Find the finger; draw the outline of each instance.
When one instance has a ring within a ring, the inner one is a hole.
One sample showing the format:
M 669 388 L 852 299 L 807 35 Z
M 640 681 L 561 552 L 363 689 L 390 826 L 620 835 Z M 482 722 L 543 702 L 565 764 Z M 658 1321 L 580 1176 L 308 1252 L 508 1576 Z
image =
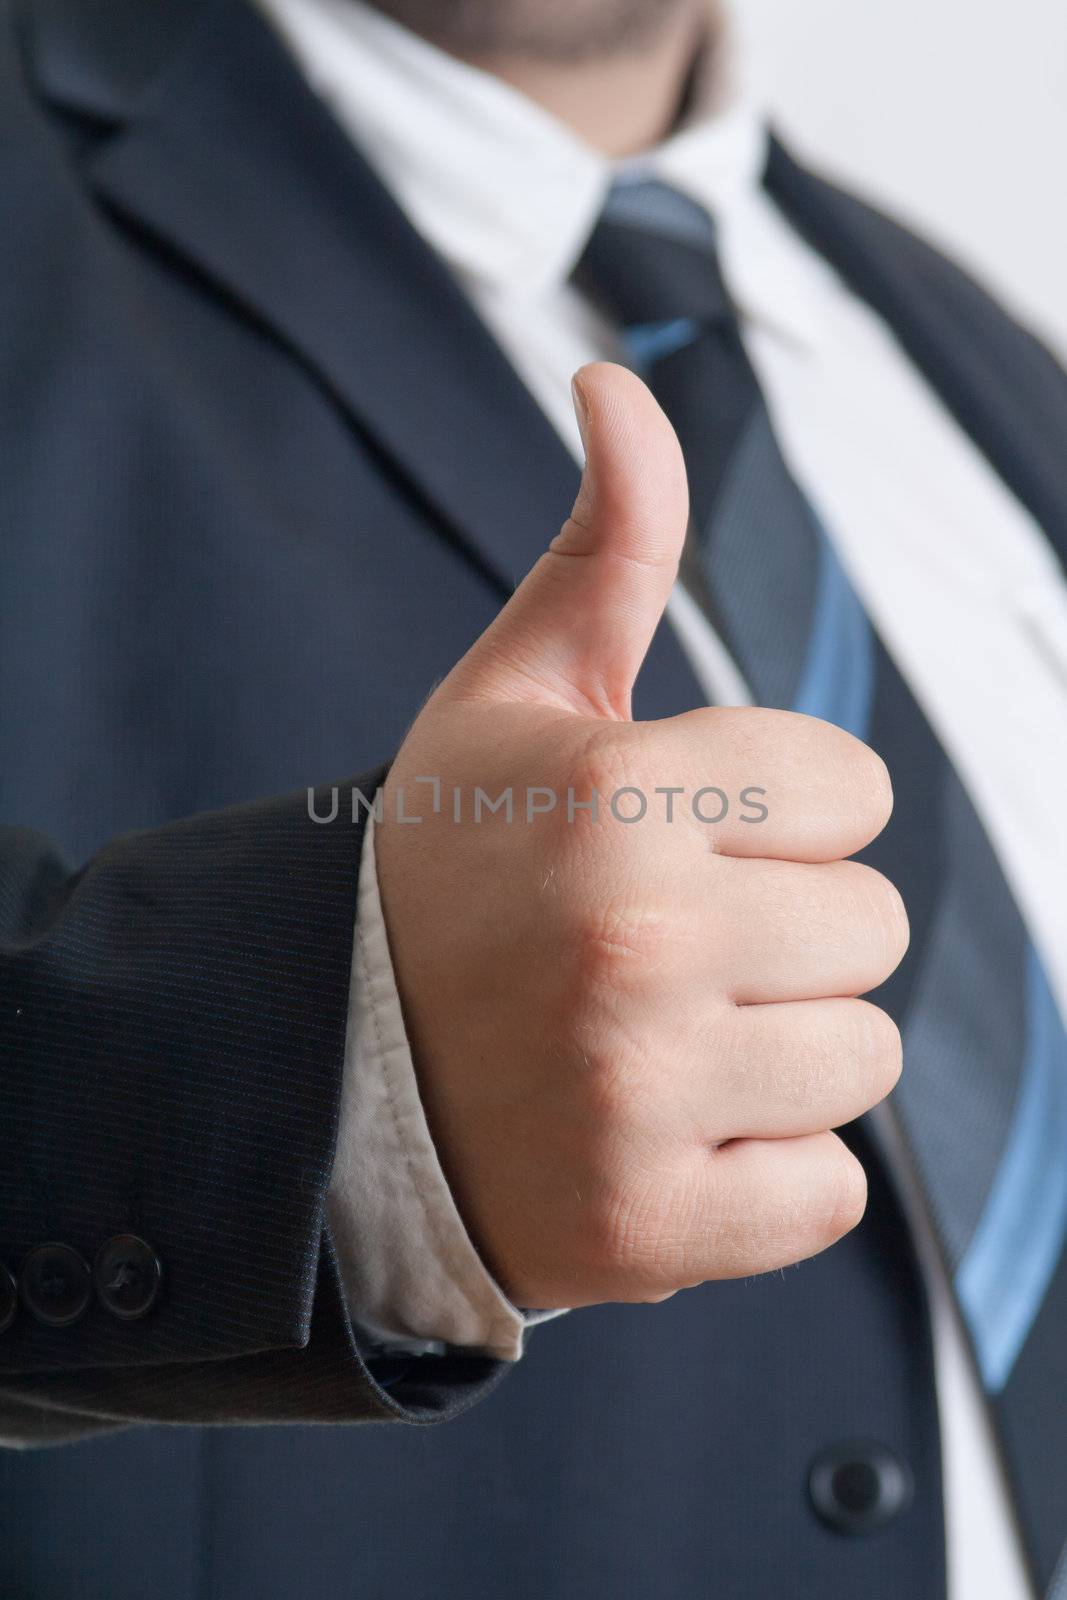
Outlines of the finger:
M 720 989 L 739 1005 L 860 995 L 878 986 L 896 969 L 908 946 L 908 920 L 899 894 L 889 881 L 872 868 L 850 861 L 820 864 L 723 858 L 716 859 L 707 883 L 702 886 L 709 966 Z
M 467 696 L 538 701 L 609 718 L 628 718 L 632 686 L 673 586 L 686 530 L 688 499 L 684 465 L 675 433 L 646 386 L 630 371 L 606 362 L 580 368 L 574 380 L 575 403 L 586 449 L 586 465 L 572 515 L 505 608 L 456 669 L 445 689 Z
M 678 1261 L 667 1269 L 684 1285 L 713 1279 L 733 1278 L 775 1270 L 818 1254 L 853 1228 L 861 1219 L 866 1203 L 866 1177 L 858 1161 L 834 1133 L 825 1132 L 788 1139 L 739 1140 L 700 1155 L 699 1199 L 681 1212 L 691 1224 L 678 1249 Z
M 861 849 L 882 831 L 892 810 L 892 789 L 885 764 L 874 751 L 843 729 L 819 719 L 787 711 L 746 707 L 700 709 L 655 724 L 649 748 L 659 784 L 683 787 L 686 793 L 674 802 L 679 819 L 700 830 L 715 851 L 727 855 L 819 862 L 841 860 Z
M 899 1079 L 902 1056 L 899 1030 L 885 1011 L 864 1000 L 848 997 L 716 1009 L 706 1046 L 693 1072 L 692 1093 L 702 1134 L 711 1140 L 788 1138 L 838 1128 L 857 1118 L 888 1095 Z

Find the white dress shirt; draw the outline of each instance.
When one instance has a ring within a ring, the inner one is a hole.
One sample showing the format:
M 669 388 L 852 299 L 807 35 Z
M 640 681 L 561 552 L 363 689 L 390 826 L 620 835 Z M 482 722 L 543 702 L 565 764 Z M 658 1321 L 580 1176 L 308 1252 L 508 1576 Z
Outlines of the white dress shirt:
M 790 468 L 819 512 L 865 605 L 966 783 L 1023 909 L 1061 1006 L 1067 1006 L 1067 847 L 1060 809 L 1067 780 L 1067 590 L 1045 537 L 898 348 L 893 335 L 791 228 L 759 186 L 767 135 L 759 101 L 730 43 L 708 65 L 685 125 L 639 163 L 707 207 L 716 217 L 724 276 L 741 313 L 743 333 Z M 441 52 L 357 0 L 260 0 L 318 91 L 382 177 L 419 232 L 442 256 L 576 458 L 582 451 L 568 395 L 571 373 L 589 359 L 620 356 L 616 334 L 567 282 L 619 163 L 612 163 L 515 90 Z M 341 1130 L 329 1202 L 354 1318 L 373 1336 L 431 1349 L 436 1341 L 476 1346 L 513 1360 L 521 1354 L 524 1321 L 483 1268 L 452 1200 L 423 1117 L 388 952 L 368 827 L 361 881 Z M 943 1448 L 951 1600 L 1026 1600 L 1029 1586 L 985 1408 L 928 1219 L 891 1114 L 883 1107 L 878 1118 L 931 1293 Z M 677 587 L 668 614 L 711 702 L 744 704 L 750 696 L 735 666 L 690 597 Z

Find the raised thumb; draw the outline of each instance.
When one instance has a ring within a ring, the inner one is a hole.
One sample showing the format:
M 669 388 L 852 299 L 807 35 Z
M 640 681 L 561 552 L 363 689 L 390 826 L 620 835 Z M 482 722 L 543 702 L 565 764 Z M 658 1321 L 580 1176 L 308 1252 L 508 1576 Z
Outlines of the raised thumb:
M 675 432 L 645 384 L 628 369 L 609 363 L 593 363 L 578 370 L 571 389 L 587 456 L 580 489 L 569 519 L 503 610 L 456 669 L 448 687 L 489 698 L 544 701 L 586 714 L 627 719 L 632 687 L 673 586 L 686 530 L 688 498 L 684 464 Z

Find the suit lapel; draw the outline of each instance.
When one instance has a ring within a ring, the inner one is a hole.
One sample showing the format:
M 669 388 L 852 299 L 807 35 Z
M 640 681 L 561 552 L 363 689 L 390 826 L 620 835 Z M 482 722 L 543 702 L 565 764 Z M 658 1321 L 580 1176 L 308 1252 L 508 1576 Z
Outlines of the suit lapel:
M 93 28 L 91 0 L 47 0 L 53 24 L 37 65 L 49 96 L 118 125 L 86 157 L 87 179 L 109 208 L 184 260 L 204 282 L 273 334 L 389 458 L 452 538 L 505 596 L 533 565 L 568 512 L 579 475 L 570 454 L 442 263 L 417 234 L 324 105 L 309 89 L 282 43 L 247 0 L 203 0 L 195 14 L 169 0 L 135 0 L 118 30 Z M 662 628 L 642 676 L 637 708 L 647 715 L 662 715 L 698 704 L 703 698 L 671 631 Z M 142 39 L 150 15 L 154 24 L 150 42 Z M 161 35 L 170 47 L 161 63 Z
M 566 511 L 577 480 L 573 462 L 438 259 L 425 247 L 323 105 L 314 96 L 270 28 L 244 0 L 211 0 L 185 44 L 121 131 L 102 145 L 88 163 L 89 180 L 108 204 L 182 256 L 202 277 L 272 332 L 395 461 L 418 490 L 496 577 L 512 585 L 527 570 Z

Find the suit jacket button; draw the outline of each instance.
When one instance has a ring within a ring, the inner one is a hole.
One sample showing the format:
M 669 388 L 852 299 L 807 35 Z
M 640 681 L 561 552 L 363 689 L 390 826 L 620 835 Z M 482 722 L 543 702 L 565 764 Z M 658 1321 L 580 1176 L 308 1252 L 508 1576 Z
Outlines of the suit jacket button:
M 4 1332 L 13 1322 L 16 1314 L 18 1300 L 16 1280 L 7 1267 L 0 1262 L 0 1333 Z
M 91 1298 L 91 1277 L 88 1265 L 77 1251 L 64 1244 L 51 1242 L 32 1249 L 22 1262 L 19 1275 L 19 1288 L 23 1305 L 37 1321 L 48 1326 L 65 1327 L 77 1322 L 85 1313 Z
M 99 1301 L 115 1317 L 128 1322 L 145 1316 L 158 1299 L 162 1276 L 161 1264 L 153 1249 L 141 1238 L 132 1234 L 121 1234 L 110 1239 L 98 1250 L 93 1267 L 93 1279 Z
M 910 1502 L 913 1488 L 911 1474 L 905 1463 L 884 1445 L 869 1442 L 836 1445 L 821 1453 L 811 1465 L 808 1483 L 809 1495 L 815 1512 L 824 1523 L 838 1532 L 859 1535 L 873 1532 L 891 1523 Z

